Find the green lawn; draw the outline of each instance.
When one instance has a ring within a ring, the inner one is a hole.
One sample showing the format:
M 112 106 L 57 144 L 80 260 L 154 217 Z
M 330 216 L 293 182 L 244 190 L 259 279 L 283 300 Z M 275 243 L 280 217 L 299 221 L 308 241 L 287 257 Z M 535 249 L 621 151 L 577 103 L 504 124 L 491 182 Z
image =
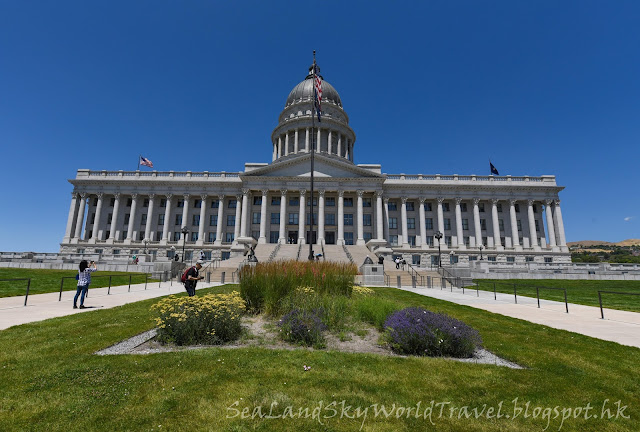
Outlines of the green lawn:
M 91 353 L 153 327 L 149 308 L 157 299 L 0 330 L 0 431 L 178 431 L 308 431 L 315 430 L 342 431 L 362 430 L 371 431 L 543 431 L 548 424 L 536 407 L 551 409 L 549 431 L 637 431 L 640 423 L 640 349 L 623 346 L 389 288 L 375 288 L 379 296 L 409 305 L 418 305 L 459 318 L 479 330 L 488 349 L 527 368 L 522 371 L 488 365 L 465 364 L 441 359 L 392 357 L 305 350 L 269 350 L 261 348 L 224 349 L 214 348 L 148 355 L 96 356 Z M 482 410 L 483 405 L 497 409 L 502 403 L 501 418 L 458 418 L 458 410 L 451 416 L 450 407 Z M 421 402 L 420 418 L 415 418 L 415 412 L 394 411 L 390 416 L 375 415 L 373 405 L 414 407 Z M 297 418 L 240 418 L 244 407 L 249 414 L 259 405 L 266 416 L 273 405 L 272 416 L 286 414 L 291 405 Z M 601 419 L 603 403 L 616 416 L 615 401 L 627 407 L 622 414 L 631 418 Z M 586 419 L 584 412 L 561 423 L 562 414 L 588 404 L 593 408 L 586 415 L 599 417 Z M 314 408 L 322 407 L 319 419 L 297 417 L 298 409 L 307 407 L 311 416 Z M 446 404 L 441 417 L 438 407 L 425 420 L 422 415 L 431 402 Z M 370 407 L 366 418 L 352 418 L 355 407 Z M 513 413 L 529 402 L 528 419 L 522 411 L 514 420 Z M 230 285 L 198 293 L 230 291 Z M 337 400 L 336 412 L 326 407 Z M 312 366 L 311 372 L 303 372 L 304 364 Z M 342 411 L 341 400 L 352 409 Z M 558 406 L 558 418 L 554 418 L 554 408 Z
M 514 280 L 493 280 L 477 279 L 473 281 L 479 284 L 481 290 L 493 291 L 495 282 L 497 292 L 514 294 L 514 284 L 516 284 L 517 294 L 536 298 L 536 287 L 565 288 L 567 292 L 567 302 L 572 303 L 599 307 L 598 291 L 610 291 L 640 294 L 640 281 L 602 281 L 580 280 L 524 280 L 520 279 Z M 602 294 L 603 307 L 607 308 L 640 312 L 640 295 L 624 295 Z M 564 291 L 540 288 L 539 292 L 540 298 L 550 300 L 564 302 Z
M 31 282 L 29 290 L 29 295 L 46 293 L 59 291 L 63 276 L 68 278 L 64 280 L 63 290 L 67 291 L 76 289 L 77 283 L 74 276 L 79 272 L 76 270 L 61 270 L 27 269 L 0 268 L 0 279 L 18 279 L 31 278 Z M 114 275 L 111 279 L 111 286 L 126 285 L 129 283 L 129 274 L 132 274 L 132 284 L 141 283 L 145 283 L 145 273 L 100 272 L 99 267 L 97 272 L 93 273 L 92 277 L 91 288 L 109 287 L 109 278 L 103 275 Z M 0 297 L 25 296 L 27 285 L 27 280 L 21 281 L 0 281 Z M 149 278 L 149 282 L 154 281 L 154 279 Z

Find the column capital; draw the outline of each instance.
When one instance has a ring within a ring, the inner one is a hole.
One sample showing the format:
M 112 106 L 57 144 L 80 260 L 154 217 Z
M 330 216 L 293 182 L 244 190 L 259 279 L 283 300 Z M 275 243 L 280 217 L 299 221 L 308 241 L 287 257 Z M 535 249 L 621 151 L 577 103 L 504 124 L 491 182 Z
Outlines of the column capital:
M 118 200 L 119 200 L 119 199 L 121 195 L 121 193 L 119 192 L 117 192 L 113 194 L 115 199 Z
M 376 197 L 379 198 L 384 196 L 384 191 L 376 191 L 375 194 L 376 192 Z
M 152 194 L 148 194 L 149 199 L 152 200 L 155 198 L 155 194 L 151 193 Z
M 220 201 L 224 200 L 225 196 L 224 194 L 220 194 L 219 196 L 218 194 L 218 198 Z
M 87 198 L 89 194 L 85 192 L 82 192 L 79 194 L 82 199 L 86 199 Z
M 497 205 L 500 200 L 496 198 L 492 198 L 490 201 L 492 202 L 492 205 Z
M 173 194 L 171 193 L 167 193 L 166 192 L 165 197 L 167 200 L 171 200 L 173 198 Z
M 455 201 L 456 205 L 458 205 L 462 202 L 462 198 L 460 197 L 455 197 Z
M 104 196 L 104 192 L 100 191 L 101 192 L 96 193 L 97 198 L 100 200 L 102 200 Z
M 71 193 L 72 199 L 75 198 L 77 198 L 79 195 L 77 191 L 72 191 Z
M 281 189 L 280 192 L 281 192 L 281 196 L 284 197 L 285 197 L 288 191 L 287 189 Z
M 406 204 L 408 198 L 406 196 L 402 196 L 401 198 L 402 204 Z
M 204 201 L 208 198 L 208 194 L 203 193 L 201 194 L 200 195 L 200 196 L 202 200 L 203 201 Z
M 444 197 L 437 197 L 437 200 L 438 204 L 442 204 L 444 201 Z
M 551 199 L 545 199 L 544 203 L 545 203 L 546 206 L 550 206 L 553 202 L 553 200 Z
M 531 199 L 529 199 L 527 200 L 528 206 L 532 206 L 535 202 L 537 200 Z
M 362 197 L 364 194 L 364 190 L 358 190 L 356 191 L 358 196 L 358 197 Z
M 480 198 L 473 198 L 473 201 L 474 205 L 478 205 L 480 201 Z
M 263 197 L 266 197 L 268 195 L 269 189 L 262 189 L 261 192 Z
M 183 193 L 183 198 L 185 201 L 189 200 L 190 196 L 191 195 L 187 193 Z
M 307 190 L 305 189 L 300 189 L 299 192 L 300 196 L 303 197 L 306 195 Z
M 425 197 L 419 197 L 418 200 L 419 200 L 419 204 L 421 204 L 421 205 L 425 203 L 426 199 Z
M 390 198 L 386 196 L 383 199 L 385 205 L 388 205 Z
M 338 193 L 339 197 L 344 197 L 344 195 L 345 191 L 343 190 L 339 190 Z
M 241 201 L 243 197 L 243 195 L 241 194 L 236 194 L 235 196 L 237 201 Z
M 139 195 L 138 193 L 132 193 L 131 196 L 132 200 L 137 200 L 137 199 Z
M 555 206 L 559 206 L 561 201 L 561 200 L 557 198 L 553 200 L 553 202 Z
M 242 190 L 242 194 L 244 195 L 248 195 L 250 191 L 251 190 L 247 188 L 243 188 Z
M 319 197 L 324 197 L 325 191 L 324 189 L 320 189 L 316 192 L 318 192 Z
M 519 201 L 516 199 L 512 198 L 510 199 L 509 200 L 510 206 L 515 206 L 515 204 Z

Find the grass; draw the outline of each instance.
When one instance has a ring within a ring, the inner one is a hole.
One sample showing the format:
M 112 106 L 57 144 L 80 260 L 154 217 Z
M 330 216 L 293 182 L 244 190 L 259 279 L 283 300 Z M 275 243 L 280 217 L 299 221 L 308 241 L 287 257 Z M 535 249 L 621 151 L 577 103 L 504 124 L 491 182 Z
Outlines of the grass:
M 633 293 L 640 294 L 640 281 L 559 280 L 524 280 L 520 279 L 512 280 L 488 280 L 482 279 L 473 281 L 479 284 L 481 290 L 493 291 L 493 284 L 495 283 L 497 292 L 514 294 L 514 284 L 518 285 L 516 294 L 536 298 L 536 287 L 566 288 L 567 294 L 567 302 L 572 303 L 599 307 L 598 291 L 609 291 Z M 602 294 L 603 307 L 613 309 L 640 312 L 640 295 L 624 295 Z M 540 289 L 539 294 L 542 299 L 564 302 L 564 291 Z
M 9 268 L 0 268 L 0 279 L 18 279 L 31 278 L 31 282 L 29 290 L 29 295 L 55 292 L 59 292 L 62 279 L 65 276 L 63 288 L 63 291 L 76 290 L 77 284 L 74 276 L 79 272 L 75 270 L 22 269 Z M 97 272 L 92 274 L 92 280 L 90 288 L 97 288 L 109 286 L 109 277 L 104 277 L 104 275 L 114 275 L 111 279 L 111 286 L 125 285 L 129 285 L 129 275 L 132 275 L 131 284 L 145 283 L 145 273 L 100 272 L 99 267 Z M 22 296 L 26 295 L 27 281 L 0 281 L 0 297 Z M 158 280 L 149 278 L 149 282 Z
M 201 430 L 218 431 L 286 431 L 317 430 L 340 431 L 406 431 L 423 430 L 456 431 L 543 431 L 548 424 L 540 415 L 533 419 L 534 407 L 564 408 L 594 407 L 590 413 L 600 416 L 603 403 L 616 416 L 615 402 L 620 400 L 629 419 L 584 419 L 584 413 L 561 422 L 561 417 L 550 420 L 549 431 L 637 431 L 640 417 L 640 350 L 390 288 L 375 288 L 379 297 L 404 306 L 421 306 L 456 317 L 479 330 L 489 351 L 527 367 L 522 370 L 428 358 L 408 358 L 303 350 L 270 350 L 258 347 L 237 349 L 212 348 L 148 355 L 96 356 L 91 353 L 154 327 L 150 307 L 156 299 L 14 327 L 0 332 L 0 431 L 115 431 Z M 448 403 L 441 417 L 437 407 L 427 419 L 394 411 L 392 415 L 374 417 L 374 404 L 410 408 L 421 402 L 421 412 L 432 403 Z M 450 417 L 450 407 L 482 408 L 483 404 L 496 409 L 502 404 L 501 419 L 458 417 L 458 410 Z M 263 414 L 282 415 L 291 404 L 296 418 L 241 418 L 243 408 L 249 416 L 260 405 Z M 320 408 L 320 419 L 297 417 L 298 408 Z M 353 417 L 355 407 L 369 407 L 367 419 Z M 238 286 L 227 286 L 198 292 L 229 292 Z M 527 419 L 523 411 L 514 419 L 512 414 L 530 402 Z M 303 364 L 313 368 L 304 373 Z

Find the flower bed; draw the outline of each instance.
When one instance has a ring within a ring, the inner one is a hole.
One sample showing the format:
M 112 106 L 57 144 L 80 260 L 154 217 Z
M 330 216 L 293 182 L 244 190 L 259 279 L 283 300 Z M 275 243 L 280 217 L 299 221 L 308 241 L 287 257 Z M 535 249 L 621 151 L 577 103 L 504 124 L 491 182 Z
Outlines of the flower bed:
M 178 345 L 201 344 L 219 344 L 235 340 L 239 337 L 242 331 L 240 318 L 245 309 L 245 303 L 236 290 L 229 294 L 212 294 L 199 297 L 170 296 L 153 305 L 151 309 L 157 313 L 156 322 L 158 329 L 157 339 L 163 343 L 172 342 Z
M 452 318 L 447 315 L 431 312 L 421 308 L 411 307 L 396 312 L 390 315 L 385 322 L 386 334 L 386 339 L 392 350 L 397 353 L 415 355 L 465 357 L 472 357 L 476 348 L 481 347 L 482 341 L 478 332 L 461 321 Z
M 282 317 L 277 326 L 280 327 L 281 336 L 283 340 L 308 346 L 320 346 L 324 345 L 324 339 L 323 332 L 327 327 L 316 313 L 310 311 L 294 309 Z

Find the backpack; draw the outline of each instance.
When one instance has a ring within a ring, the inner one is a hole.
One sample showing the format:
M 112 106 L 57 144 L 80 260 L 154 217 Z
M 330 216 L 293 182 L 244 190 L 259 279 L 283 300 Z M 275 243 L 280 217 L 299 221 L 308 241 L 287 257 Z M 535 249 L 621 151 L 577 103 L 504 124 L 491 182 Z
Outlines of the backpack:
M 181 277 L 181 281 L 182 283 L 186 283 L 188 277 L 188 273 L 192 268 L 196 268 L 192 266 L 192 267 L 187 268 L 184 272 Z

